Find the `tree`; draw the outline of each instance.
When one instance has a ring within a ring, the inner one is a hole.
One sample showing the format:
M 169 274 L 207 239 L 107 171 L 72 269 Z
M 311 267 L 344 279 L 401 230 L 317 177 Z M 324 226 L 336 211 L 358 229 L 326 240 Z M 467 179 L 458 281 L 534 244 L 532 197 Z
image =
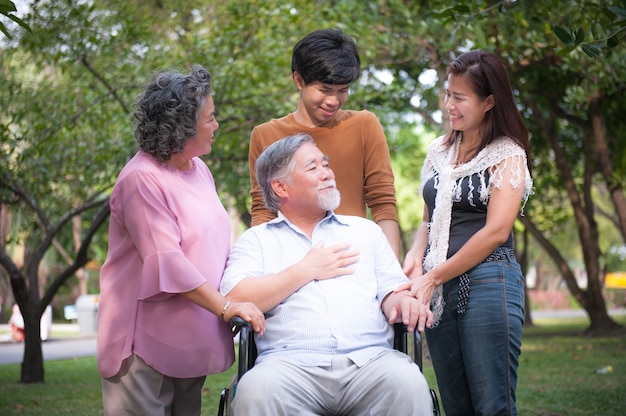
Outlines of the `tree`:
M 576 52 L 561 56 L 553 52 L 559 47 L 554 39 L 529 53 L 516 44 L 512 52 L 517 56 L 511 68 L 514 80 L 519 86 L 520 99 L 525 108 L 528 124 L 533 136 L 533 148 L 550 150 L 544 154 L 533 152 L 537 161 L 544 159 L 543 166 L 553 162 L 556 178 L 536 175 L 536 195 L 527 217 L 522 220 L 536 240 L 548 251 L 561 272 L 571 293 L 591 318 L 587 333 L 603 332 L 619 327 L 608 315 L 603 295 L 602 240 L 597 223 L 598 207 L 602 202 L 599 196 L 605 189 L 609 193 L 616 227 L 626 242 L 626 204 L 623 179 L 625 174 L 623 137 L 619 132 L 625 127 L 620 115 L 626 108 L 626 101 L 623 97 L 626 82 L 616 74 L 624 73 L 624 53 L 617 48 L 606 49 L 601 57 L 591 58 Z M 586 289 L 578 283 L 570 266 L 557 253 L 534 214 L 542 200 L 538 192 L 545 187 L 553 187 L 553 178 L 558 180 L 556 188 L 560 188 L 569 203 L 576 226 L 583 261 L 587 277 Z M 582 22 L 598 20 L 607 4 L 603 2 L 587 2 L 582 6 L 572 3 L 560 8 L 570 16 L 581 16 Z M 532 23 L 539 20 L 548 10 L 528 9 L 528 21 Z M 541 25 L 528 25 L 533 33 L 540 33 Z
M 111 45 L 110 38 L 90 38 L 85 34 L 90 30 L 96 31 L 101 21 L 87 19 L 93 11 L 88 5 L 78 5 L 67 13 L 59 13 L 54 5 L 41 2 L 31 10 L 31 20 L 34 34 L 21 38 L 22 48 L 4 49 L 1 72 L 3 89 L 9 94 L 2 94 L 3 115 L 0 121 L 2 160 L 0 171 L 0 203 L 10 211 L 13 221 L 2 233 L 5 239 L 0 247 L 0 263 L 9 274 L 12 290 L 25 321 L 24 360 L 22 364 L 21 382 L 44 382 L 43 361 L 39 328 L 41 315 L 60 287 L 91 258 L 89 246 L 108 218 L 108 192 L 119 169 L 128 156 L 130 148 L 127 138 L 132 136 L 126 118 L 130 109 L 128 94 L 130 85 L 111 86 L 103 72 L 97 72 L 91 59 L 97 49 L 101 53 Z M 52 276 L 43 276 L 42 264 L 45 257 L 55 253 L 55 245 L 69 247 L 65 251 L 73 254 L 72 261 Z M 73 250 L 72 221 L 77 218 L 83 218 L 79 247 Z M 7 249 L 16 246 L 23 246 L 23 254 Z M 54 23 L 63 26 L 63 31 L 50 26 Z

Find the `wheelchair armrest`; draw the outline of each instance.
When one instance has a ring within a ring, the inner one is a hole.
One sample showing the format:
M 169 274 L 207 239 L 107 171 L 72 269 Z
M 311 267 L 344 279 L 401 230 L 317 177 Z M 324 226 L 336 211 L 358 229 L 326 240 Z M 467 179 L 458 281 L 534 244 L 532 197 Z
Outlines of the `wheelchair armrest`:
M 243 320 L 241 317 L 235 316 L 230 323 L 232 328 L 236 328 L 239 334 L 238 368 L 238 380 L 242 377 L 245 372 L 253 366 L 257 355 L 256 345 L 254 341 L 254 332 L 250 323 Z
M 394 323 L 394 349 L 408 354 L 408 331 L 407 326 L 402 323 Z M 422 371 L 422 338 L 421 334 L 416 328 L 413 335 L 413 360 Z

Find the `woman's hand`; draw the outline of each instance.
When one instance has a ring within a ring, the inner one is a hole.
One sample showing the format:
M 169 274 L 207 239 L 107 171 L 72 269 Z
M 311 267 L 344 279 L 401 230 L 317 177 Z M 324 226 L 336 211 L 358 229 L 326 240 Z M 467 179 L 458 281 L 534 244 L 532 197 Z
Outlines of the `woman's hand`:
M 422 263 L 422 256 L 416 255 L 416 250 L 412 250 L 406 253 L 402 269 L 406 276 L 411 280 L 423 274 Z
M 230 302 L 223 312 L 223 320 L 226 322 L 230 322 L 234 316 L 240 316 L 244 321 L 249 322 L 252 326 L 253 330 L 260 335 L 263 335 L 265 328 L 265 322 L 264 315 L 259 308 L 250 302 Z
M 423 275 L 420 275 L 401 285 L 395 289 L 395 292 L 399 292 L 408 289 L 411 296 L 415 297 L 419 301 L 429 307 L 434 291 L 437 286 L 433 280 L 430 272 Z
M 418 228 L 415 235 L 413 244 L 409 251 L 405 254 L 405 258 L 403 262 L 403 271 L 408 278 L 412 280 L 423 274 L 423 270 L 422 265 L 428 241 L 428 212 L 425 206 L 423 216 L 423 221 Z
M 401 321 L 407 326 L 409 332 L 413 333 L 417 326 L 418 332 L 424 332 L 425 328 L 431 328 L 433 321 L 433 313 L 430 311 L 429 306 L 424 304 L 412 296 L 405 290 L 400 292 L 392 292 L 384 299 L 382 305 L 383 311 L 390 324 Z

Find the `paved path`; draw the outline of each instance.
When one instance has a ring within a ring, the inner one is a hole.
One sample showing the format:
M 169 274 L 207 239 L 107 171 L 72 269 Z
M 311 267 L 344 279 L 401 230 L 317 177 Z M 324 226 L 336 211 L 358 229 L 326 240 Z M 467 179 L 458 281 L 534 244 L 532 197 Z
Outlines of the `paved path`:
M 586 317 L 587 315 L 585 311 L 581 309 L 571 309 L 573 310 L 537 311 L 532 311 L 531 314 L 533 319 L 550 318 L 573 318 Z M 616 316 L 622 316 L 626 315 L 626 309 L 621 308 L 619 309 L 612 309 L 608 311 L 609 315 L 613 317 Z
M 43 357 L 46 361 L 50 360 L 69 359 L 88 356 L 94 356 L 96 349 L 96 338 L 94 337 L 55 338 L 51 338 L 42 343 Z M 10 342 L 0 343 L 0 364 L 19 363 L 23 362 L 24 348 L 24 343 Z
M 88 356 L 94 356 L 96 349 L 96 338 L 95 333 L 79 333 L 78 325 L 74 324 L 53 324 L 52 329 L 52 336 L 46 341 L 42 343 L 43 358 L 47 361 L 50 360 L 69 359 Z M 19 363 L 23 362 L 24 348 L 24 343 L 10 341 L 10 330 L 8 325 L 0 325 L 0 364 Z

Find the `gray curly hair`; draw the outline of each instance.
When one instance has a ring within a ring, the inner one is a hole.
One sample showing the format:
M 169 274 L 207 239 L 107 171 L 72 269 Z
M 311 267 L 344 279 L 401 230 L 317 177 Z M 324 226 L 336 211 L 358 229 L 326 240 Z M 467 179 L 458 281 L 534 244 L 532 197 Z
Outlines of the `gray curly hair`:
M 175 72 L 162 72 L 155 75 L 151 81 L 147 83 L 136 103 L 136 108 L 133 114 L 135 121 L 135 138 L 140 148 L 160 162 L 168 161 L 173 154 L 182 152 L 187 140 L 195 136 L 197 123 L 207 98 L 211 93 L 211 76 L 208 70 L 202 66 L 194 65 L 189 76 Z

